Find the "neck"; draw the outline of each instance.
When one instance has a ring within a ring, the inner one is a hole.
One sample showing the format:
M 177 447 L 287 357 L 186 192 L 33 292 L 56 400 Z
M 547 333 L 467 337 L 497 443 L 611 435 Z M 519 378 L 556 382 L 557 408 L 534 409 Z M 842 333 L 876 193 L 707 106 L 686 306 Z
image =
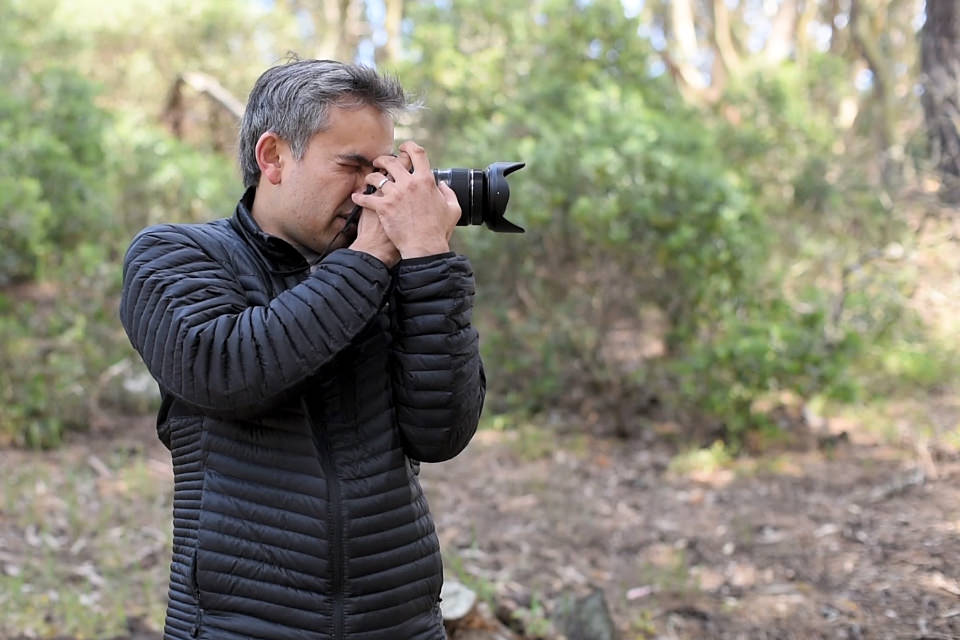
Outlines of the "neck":
M 256 190 L 251 208 L 251 213 L 255 221 L 262 231 L 268 234 L 279 238 L 287 242 L 299 250 L 301 249 L 293 242 L 285 236 L 280 227 L 276 222 L 276 217 L 269 212 L 276 212 L 276 203 L 273 202 L 270 196 L 270 190 L 260 185 Z

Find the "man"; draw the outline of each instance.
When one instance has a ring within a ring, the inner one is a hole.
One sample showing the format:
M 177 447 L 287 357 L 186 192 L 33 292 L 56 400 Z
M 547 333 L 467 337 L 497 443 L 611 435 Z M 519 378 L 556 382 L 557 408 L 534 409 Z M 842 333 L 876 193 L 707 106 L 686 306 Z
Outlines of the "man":
M 126 256 L 121 318 L 129 338 L 158 382 L 163 396 L 157 432 L 172 453 L 175 477 L 173 558 L 164 638 L 255 639 L 433 640 L 445 638 L 438 606 L 442 572 L 437 535 L 417 477 L 420 461 L 443 461 L 460 453 L 475 432 L 486 386 L 471 316 L 474 282 L 468 261 L 450 252 L 448 241 L 461 212 L 453 191 L 434 180 L 425 150 L 408 141 L 393 152 L 393 115 L 407 106 L 400 85 L 363 67 L 310 59 L 265 71 L 251 92 L 240 130 L 240 160 L 247 189 L 232 218 L 196 225 L 158 225 L 137 235 Z M 363 208 L 356 230 L 346 221 L 356 204 Z

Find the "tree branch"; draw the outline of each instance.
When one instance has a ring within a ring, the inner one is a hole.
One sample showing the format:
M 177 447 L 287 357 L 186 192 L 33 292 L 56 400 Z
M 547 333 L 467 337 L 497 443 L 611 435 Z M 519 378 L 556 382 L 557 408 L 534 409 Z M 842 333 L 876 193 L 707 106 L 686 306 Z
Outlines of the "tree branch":
M 205 96 L 224 111 L 238 121 L 242 118 L 244 110 L 244 104 L 235 97 L 214 78 L 204 73 L 187 71 L 179 74 L 171 88 L 167 103 L 164 109 L 163 118 L 169 121 L 174 132 L 178 137 L 182 135 L 182 125 L 185 112 L 183 93 L 183 87 L 188 87 Z
M 732 39 L 730 17 L 725 0 L 712 0 L 713 18 L 713 41 L 719 57 L 728 73 L 736 73 L 741 67 L 741 58 Z
M 699 44 L 697 40 L 695 24 L 690 0 L 671 0 L 670 5 L 670 33 L 677 57 L 673 62 L 687 85 L 699 89 L 704 88 L 709 84 L 703 74 L 694 66 L 699 55 Z
M 384 26 L 387 34 L 387 40 L 382 51 L 382 62 L 394 63 L 399 59 L 401 54 L 402 36 L 401 32 L 404 9 L 404 0 L 386 0 L 386 9 Z
M 766 63 L 772 65 L 784 61 L 790 54 L 790 45 L 796 41 L 795 26 L 797 22 L 797 5 L 796 0 L 785 0 L 781 3 L 771 26 L 771 31 L 765 44 L 762 57 Z
M 851 0 L 850 28 L 853 40 L 860 53 L 866 61 L 873 75 L 874 91 L 879 103 L 881 123 L 880 131 L 882 147 L 889 149 L 895 142 L 893 115 L 893 92 L 892 71 L 878 36 L 879 29 L 871 29 L 869 7 L 861 0 Z

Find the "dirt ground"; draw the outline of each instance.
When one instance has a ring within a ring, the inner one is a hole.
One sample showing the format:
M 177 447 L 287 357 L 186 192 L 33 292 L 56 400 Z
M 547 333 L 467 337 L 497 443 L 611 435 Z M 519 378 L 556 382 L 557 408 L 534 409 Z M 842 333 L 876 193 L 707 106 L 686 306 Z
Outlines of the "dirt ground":
M 507 436 L 487 431 L 453 462 L 424 466 L 423 483 L 432 504 L 444 549 L 462 558 L 462 571 L 487 581 L 500 597 L 537 598 L 547 608 L 566 592 L 602 587 L 622 638 L 705 639 L 909 638 L 918 640 L 960 638 L 960 464 L 954 460 L 931 460 L 919 466 L 905 452 L 867 442 L 843 442 L 830 451 L 795 452 L 759 461 L 742 461 L 724 468 L 678 475 L 668 470 L 671 452 L 661 447 L 606 440 L 579 440 L 572 449 L 558 448 L 537 460 L 526 462 Z
M 677 472 L 669 468 L 676 452 L 657 442 L 623 441 L 580 436 L 557 439 L 548 431 L 512 433 L 482 430 L 462 455 L 447 463 L 423 466 L 421 478 L 435 515 L 449 578 L 460 578 L 494 601 L 512 601 L 545 621 L 561 598 L 602 587 L 622 639 L 960 639 L 960 459 L 946 455 L 919 461 L 914 453 L 855 438 L 827 451 L 791 452 Z M 6 497 L 0 508 L 0 607 L 0 638 L 155 638 L 164 602 L 169 534 L 170 482 L 169 457 L 153 436 L 149 420 L 121 433 L 73 438 L 71 443 L 55 452 L 0 451 Z M 87 627 L 66 624 L 97 609 L 118 611 L 119 618 L 91 618 Z M 28 613 L 35 602 L 38 619 Z

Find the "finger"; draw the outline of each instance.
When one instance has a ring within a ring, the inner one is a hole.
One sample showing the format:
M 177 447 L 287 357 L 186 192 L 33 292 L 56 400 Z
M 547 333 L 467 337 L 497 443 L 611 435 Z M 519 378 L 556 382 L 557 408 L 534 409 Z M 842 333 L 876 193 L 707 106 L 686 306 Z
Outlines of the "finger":
M 409 169 L 397 156 L 391 155 L 383 155 L 374 159 L 372 163 L 374 166 L 383 170 L 390 174 L 394 181 L 402 180 L 403 176 L 409 175 Z
M 423 147 L 412 141 L 407 141 L 400 145 L 399 149 L 409 155 L 413 166 L 413 173 L 418 174 L 425 174 L 430 172 L 431 168 L 427 154 Z
M 409 154 L 404 151 L 400 151 L 396 156 L 400 161 L 406 168 L 408 172 L 412 172 L 413 166 L 411 158 Z
M 375 172 L 366 175 L 364 179 L 365 183 L 373 187 L 377 190 L 382 189 L 390 180 L 389 176 L 381 172 Z
M 364 208 L 373 211 L 377 211 L 377 206 L 383 202 L 383 197 L 376 195 L 369 195 L 358 192 L 353 192 L 351 196 L 354 203 Z

